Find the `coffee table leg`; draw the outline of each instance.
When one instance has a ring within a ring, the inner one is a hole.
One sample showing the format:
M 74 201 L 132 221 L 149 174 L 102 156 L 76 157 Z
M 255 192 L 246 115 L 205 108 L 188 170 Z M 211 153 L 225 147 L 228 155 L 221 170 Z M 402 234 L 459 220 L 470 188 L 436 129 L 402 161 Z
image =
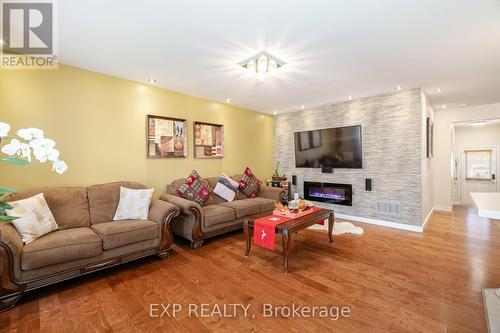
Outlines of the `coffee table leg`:
M 332 233 L 333 229 L 334 221 L 335 223 L 334 212 L 330 213 L 328 224 L 328 231 L 330 243 L 333 243 Z
M 251 247 L 251 236 L 249 228 L 248 220 L 245 220 L 243 224 L 244 233 L 246 237 L 246 248 L 245 257 L 248 257 Z
M 283 230 L 282 231 L 282 242 L 283 246 L 284 266 L 284 273 L 287 274 L 288 272 L 288 257 L 291 244 L 291 235 L 287 232 L 289 231 L 285 229 Z

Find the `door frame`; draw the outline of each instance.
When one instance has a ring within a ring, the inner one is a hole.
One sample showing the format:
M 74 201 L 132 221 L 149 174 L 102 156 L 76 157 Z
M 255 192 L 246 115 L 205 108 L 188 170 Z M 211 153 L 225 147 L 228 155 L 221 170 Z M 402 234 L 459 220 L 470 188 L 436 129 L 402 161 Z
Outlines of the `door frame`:
M 495 186 L 496 192 L 500 192 L 500 183 L 498 179 L 498 175 L 500 166 L 499 150 L 499 146 L 484 146 L 480 147 L 459 147 L 459 160 L 457 173 L 458 177 L 458 192 L 461 206 L 463 203 L 463 183 L 464 179 L 463 174 L 465 167 L 465 158 L 464 160 L 465 151 L 472 150 L 487 150 L 489 149 L 494 150 L 495 154 Z

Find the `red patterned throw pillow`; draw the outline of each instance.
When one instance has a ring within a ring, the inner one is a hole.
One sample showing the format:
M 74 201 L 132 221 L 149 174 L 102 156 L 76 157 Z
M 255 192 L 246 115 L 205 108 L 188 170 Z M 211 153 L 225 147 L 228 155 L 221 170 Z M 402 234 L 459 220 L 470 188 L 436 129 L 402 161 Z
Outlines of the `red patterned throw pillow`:
M 203 206 L 209 198 L 212 192 L 212 190 L 209 184 L 201 178 L 197 172 L 193 170 L 190 175 L 187 179 L 185 183 L 180 186 L 176 191 L 178 195 L 182 196 L 184 198 L 195 202 Z
M 239 190 L 243 193 L 249 198 L 253 198 L 257 196 L 260 187 L 262 183 L 253 173 L 248 167 L 247 167 L 244 172 L 244 173 L 241 178 L 239 184 Z

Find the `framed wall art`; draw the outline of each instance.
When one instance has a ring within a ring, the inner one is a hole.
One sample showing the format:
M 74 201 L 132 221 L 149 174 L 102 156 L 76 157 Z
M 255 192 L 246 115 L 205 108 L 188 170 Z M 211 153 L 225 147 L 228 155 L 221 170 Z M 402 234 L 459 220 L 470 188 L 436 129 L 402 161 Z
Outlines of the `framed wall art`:
M 224 125 L 206 123 L 202 122 L 194 122 L 194 158 L 224 158 Z
M 426 148 L 427 153 L 426 154 L 427 158 L 432 158 L 433 156 L 433 142 L 434 144 L 433 122 L 431 118 L 427 116 L 426 121 L 426 142 L 427 150 Z
M 181 119 L 152 115 L 147 115 L 147 158 L 168 158 L 187 157 L 188 153 L 187 148 L 187 122 L 185 119 Z

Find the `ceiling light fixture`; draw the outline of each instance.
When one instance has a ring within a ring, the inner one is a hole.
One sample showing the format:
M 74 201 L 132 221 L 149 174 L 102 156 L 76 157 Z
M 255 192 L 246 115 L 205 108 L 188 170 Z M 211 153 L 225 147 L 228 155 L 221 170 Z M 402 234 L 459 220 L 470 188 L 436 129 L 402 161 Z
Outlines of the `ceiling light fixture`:
M 349 100 L 352 100 L 353 98 L 354 97 L 350 95 L 346 98 Z
M 227 104 L 230 104 L 231 103 L 231 99 L 229 98 L 227 98 L 226 101 Z
M 442 88 L 436 88 L 435 91 L 436 93 L 440 93 L 444 91 L 443 90 Z
M 393 88 L 398 91 L 403 89 L 404 88 L 400 85 L 398 85 L 395 87 Z
M 251 72 L 256 74 L 259 81 L 263 81 L 266 75 L 272 73 L 272 72 L 286 64 L 284 61 L 282 61 L 265 51 L 262 51 L 257 54 L 251 57 L 240 62 L 239 65 Z
M 157 80 L 153 78 L 149 78 L 148 81 L 150 84 L 156 84 L 159 82 Z
M 442 109 L 446 109 L 447 106 L 443 104 L 441 107 Z
M 279 113 L 277 111 L 273 111 L 273 114 L 276 115 Z
M 305 106 L 303 105 L 301 105 L 301 109 L 304 110 L 305 108 Z
M 463 107 L 465 107 L 469 105 L 467 104 L 461 104 L 458 106 Z

